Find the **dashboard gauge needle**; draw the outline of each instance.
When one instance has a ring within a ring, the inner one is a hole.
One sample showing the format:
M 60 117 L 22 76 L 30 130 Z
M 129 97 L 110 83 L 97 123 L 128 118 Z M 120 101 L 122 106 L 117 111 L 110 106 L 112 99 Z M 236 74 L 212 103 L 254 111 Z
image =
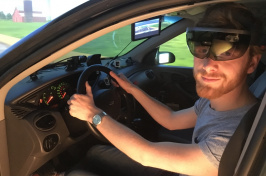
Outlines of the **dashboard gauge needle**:
M 53 96 L 50 96 L 47 102 L 48 105 L 53 98 Z
M 65 97 L 66 93 L 65 91 L 63 95 L 62 94 L 62 99 Z

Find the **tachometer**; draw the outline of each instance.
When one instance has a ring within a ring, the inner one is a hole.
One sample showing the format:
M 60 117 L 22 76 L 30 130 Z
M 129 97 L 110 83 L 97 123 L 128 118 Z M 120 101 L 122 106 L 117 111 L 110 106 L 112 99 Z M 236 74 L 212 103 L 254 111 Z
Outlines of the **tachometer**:
M 64 98 L 68 99 L 70 94 L 71 93 L 72 93 L 71 87 L 69 83 L 65 82 L 63 82 L 59 84 L 57 88 L 57 95 L 59 99 L 64 99 Z

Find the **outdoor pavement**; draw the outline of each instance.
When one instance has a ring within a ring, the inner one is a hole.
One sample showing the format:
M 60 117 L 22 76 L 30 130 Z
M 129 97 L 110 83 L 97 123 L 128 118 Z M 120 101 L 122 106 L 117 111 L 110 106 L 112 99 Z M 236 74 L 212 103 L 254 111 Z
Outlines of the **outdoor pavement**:
M 0 43 L 0 54 L 10 46 L 3 43 Z
M 14 44 L 15 43 L 21 39 L 13 37 L 12 37 L 1 34 L 0 35 L 0 54 L 10 46 Z

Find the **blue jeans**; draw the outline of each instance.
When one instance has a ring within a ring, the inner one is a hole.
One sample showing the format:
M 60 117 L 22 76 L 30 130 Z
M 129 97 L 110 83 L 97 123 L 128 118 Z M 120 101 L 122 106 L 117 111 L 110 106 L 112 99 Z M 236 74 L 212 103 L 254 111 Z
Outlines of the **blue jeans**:
M 66 172 L 65 176 L 94 176 L 98 175 L 103 176 L 178 176 L 178 174 L 173 173 L 164 171 L 159 169 L 150 167 L 146 167 L 136 162 L 114 147 L 105 145 L 98 145 L 93 147 L 89 150 L 85 159 L 78 165 L 70 171 Z

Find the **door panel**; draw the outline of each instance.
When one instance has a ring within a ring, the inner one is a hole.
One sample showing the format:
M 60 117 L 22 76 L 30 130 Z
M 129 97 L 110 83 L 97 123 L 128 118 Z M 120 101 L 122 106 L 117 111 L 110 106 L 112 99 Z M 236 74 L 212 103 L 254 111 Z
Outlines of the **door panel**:
M 194 80 L 192 68 L 173 67 L 165 66 L 161 66 L 153 69 L 156 75 L 158 75 L 159 81 L 159 85 L 160 89 L 159 93 L 159 97 L 161 97 L 162 102 L 170 105 L 170 107 L 174 105 L 173 109 L 178 110 L 186 108 L 193 106 L 195 102 L 198 98 L 195 88 L 195 80 Z
M 163 66 L 153 66 L 145 69 L 136 73 L 132 76 L 130 80 L 135 83 L 143 90 L 151 96 L 163 103 L 167 105 L 174 110 L 180 110 L 186 108 L 192 107 L 198 98 L 195 88 L 195 81 L 193 76 L 193 72 L 192 68 L 177 67 Z M 145 110 L 142 109 L 138 112 L 138 117 L 141 117 L 145 116 L 145 118 L 139 118 L 138 123 L 143 125 L 144 127 L 143 131 L 146 131 L 145 134 L 142 133 L 143 136 L 148 136 L 149 140 L 152 136 L 152 140 L 165 141 L 184 143 L 191 143 L 193 128 L 184 130 L 177 130 L 171 131 L 164 128 L 155 123 L 153 119 L 147 118 L 148 114 L 145 114 Z M 147 130 L 151 132 L 147 135 Z M 141 106 L 137 105 L 141 109 Z M 150 131 L 146 129 L 150 128 Z M 154 139 L 155 133 L 156 137 Z

